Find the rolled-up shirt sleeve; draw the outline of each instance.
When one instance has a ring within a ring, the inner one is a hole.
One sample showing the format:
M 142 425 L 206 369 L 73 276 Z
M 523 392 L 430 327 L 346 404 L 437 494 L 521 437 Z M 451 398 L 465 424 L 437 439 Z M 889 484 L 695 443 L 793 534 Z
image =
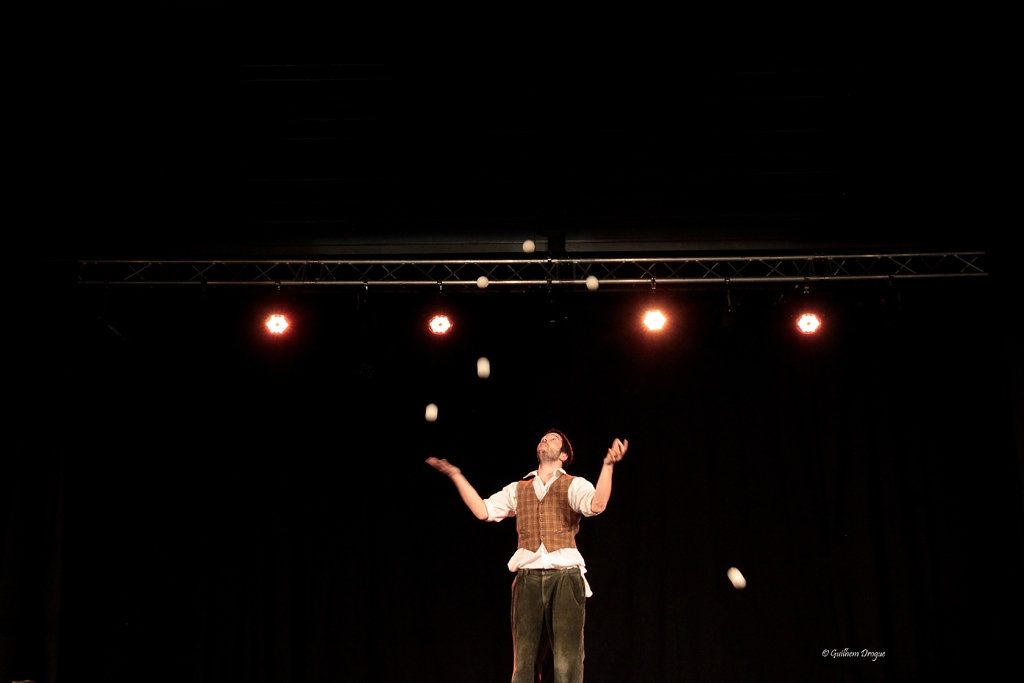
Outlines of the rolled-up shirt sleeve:
M 571 509 L 587 517 L 595 516 L 600 513 L 592 511 L 592 500 L 595 494 L 595 487 L 588 481 L 581 477 L 574 477 L 570 485 L 568 491 L 568 497 Z
M 492 522 L 498 522 L 508 517 L 514 517 L 516 514 L 517 492 L 517 483 L 512 483 L 507 486 L 484 501 L 487 509 L 488 515 L 487 521 Z

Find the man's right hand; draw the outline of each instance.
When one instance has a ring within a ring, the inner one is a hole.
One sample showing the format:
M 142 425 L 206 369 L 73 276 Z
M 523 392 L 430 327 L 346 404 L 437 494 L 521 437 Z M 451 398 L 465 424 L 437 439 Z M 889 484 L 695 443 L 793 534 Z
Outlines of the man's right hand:
M 439 459 L 433 457 L 426 459 L 426 463 L 443 474 L 451 478 L 461 473 L 461 470 L 457 467 L 451 464 L 445 459 Z
M 444 459 L 432 458 L 426 459 L 426 463 L 443 474 L 449 477 L 458 490 L 463 501 L 474 515 L 481 520 L 488 520 L 489 512 L 486 504 L 464 476 L 455 477 L 461 474 L 461 470 Z

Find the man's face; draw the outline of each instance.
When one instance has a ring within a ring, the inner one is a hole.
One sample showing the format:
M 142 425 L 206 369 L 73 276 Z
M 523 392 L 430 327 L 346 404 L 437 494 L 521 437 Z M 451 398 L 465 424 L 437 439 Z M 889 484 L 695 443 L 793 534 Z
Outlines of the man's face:
M 552 433 L 548 433 L 543 436 L 537 448 L 537 458 L 539 463 L 547 463 L 558 462 L 564 459 L 565 454 L 561 453 L 561 449 L 563 444 L 562 439 L 558 434 Z

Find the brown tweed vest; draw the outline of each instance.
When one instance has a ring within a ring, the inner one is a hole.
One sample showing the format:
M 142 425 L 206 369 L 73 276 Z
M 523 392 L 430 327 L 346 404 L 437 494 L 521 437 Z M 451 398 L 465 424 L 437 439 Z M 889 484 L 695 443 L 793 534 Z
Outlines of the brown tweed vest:
M 563 473 L 553 482 L 542 500 L 538 499 L 532 480 L 518 482 L 516 516 L 519 539 L 518 547 L 536 552 L 543 542 L 547 551 L 552 552 L 566 547 L 576 548 L 575 537 L 578 531 L 581 515 L 570 508 L 568 497 L 568 490 L 573 477 Z

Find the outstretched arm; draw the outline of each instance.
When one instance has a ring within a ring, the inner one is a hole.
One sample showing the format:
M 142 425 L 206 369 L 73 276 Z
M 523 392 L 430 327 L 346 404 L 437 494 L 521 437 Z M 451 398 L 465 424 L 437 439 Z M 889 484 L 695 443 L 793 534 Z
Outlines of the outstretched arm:
M 475 489 L 461 473 L 459 468 L 451 464 L 445 459 L 439 459 L 432 457 L 427 459 L 426 463 L 451 479 L 458 490 L 463 501 L 474 515 L 481 520 L 487 520 L 489 515 L 486 504 Z
M 612 487 L 612 478 L 614 465 L 622 459 L 628 448 L 628 440 L 615 439 L 604 460 L 602 469 L 596 486 L 596 490 L 590 507 L 594 513 L 603 512 L 607 507 Z

